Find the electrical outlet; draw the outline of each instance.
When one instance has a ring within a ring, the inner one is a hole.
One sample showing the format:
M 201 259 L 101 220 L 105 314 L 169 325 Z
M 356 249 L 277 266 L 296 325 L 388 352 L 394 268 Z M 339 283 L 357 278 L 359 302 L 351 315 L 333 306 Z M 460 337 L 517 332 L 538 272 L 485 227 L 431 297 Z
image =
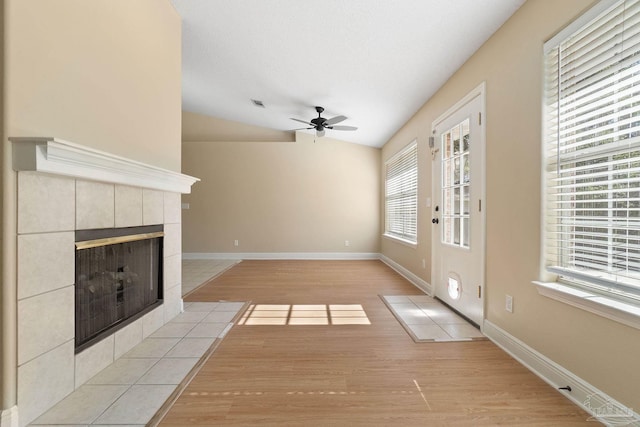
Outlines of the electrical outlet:
M 239 240 L 235 239 L 237 240 L 234 240 L 234 246 L 238 247 L 239 245 Z
M 345 247 L 349 247 L 350 245 L 350 244 L 349 240 L 345 240 Z
M 513 297 L 510 295 L 506 295 L 505 298 L 505 310 L 508 312 L 513 313 Z

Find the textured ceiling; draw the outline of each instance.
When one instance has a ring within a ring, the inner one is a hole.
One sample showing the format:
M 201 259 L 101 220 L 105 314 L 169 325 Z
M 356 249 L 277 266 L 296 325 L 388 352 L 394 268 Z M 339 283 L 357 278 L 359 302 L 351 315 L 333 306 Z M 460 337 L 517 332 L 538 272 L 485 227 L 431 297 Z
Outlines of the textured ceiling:
M 288 130 L 305 126 L 289 119 L 293 117 L 309 121 L 317 115 L 313 107 L 319 105 L 325 108 L 324 118 L 342 115 L 349 117 L 340 125 L 357 126 L 357 131 L 327 130 L 327 136 L 360 144 L 381 147 L 522 4 L 524 0 L 182 0 L 171 0 L 183 20 L 183 51 L 182 78 L 184 110 L 278 130 Z M 254 107 L 251 98 L 263 101 L 265 108 Z

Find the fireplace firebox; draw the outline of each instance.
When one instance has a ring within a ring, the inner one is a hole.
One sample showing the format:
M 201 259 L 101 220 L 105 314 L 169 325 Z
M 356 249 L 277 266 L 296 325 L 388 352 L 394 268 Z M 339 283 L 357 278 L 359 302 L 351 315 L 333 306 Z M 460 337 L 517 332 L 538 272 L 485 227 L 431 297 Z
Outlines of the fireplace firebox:
M 126 325 L 162 304 L 162 291 L 163 275 L 162 269 L 163 225 L 76 231 L 75 306 L 75 348 L 77 353 Z

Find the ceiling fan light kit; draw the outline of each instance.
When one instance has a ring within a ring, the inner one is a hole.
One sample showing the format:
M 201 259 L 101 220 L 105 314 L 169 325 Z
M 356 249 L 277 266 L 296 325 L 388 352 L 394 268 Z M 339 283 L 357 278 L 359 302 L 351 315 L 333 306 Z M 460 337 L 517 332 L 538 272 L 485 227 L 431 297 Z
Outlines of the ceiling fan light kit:
M 325 135 L 325 129 L 349 131 L 353 131 L 357 130 L 357 127 L 349 126 L 338 126 L 334 125 L 343 121 L 348 117 L 341 115 L 328 119 L 324 118 L 320 115 L 324 112 L 324 108 L 320 106 L 316 106 L 315 109 L 319 116 L 308 122 L 300 119 L 292 118 L 290 119 L 311 126 L 294 130 L 315 129 L 317 138 Z

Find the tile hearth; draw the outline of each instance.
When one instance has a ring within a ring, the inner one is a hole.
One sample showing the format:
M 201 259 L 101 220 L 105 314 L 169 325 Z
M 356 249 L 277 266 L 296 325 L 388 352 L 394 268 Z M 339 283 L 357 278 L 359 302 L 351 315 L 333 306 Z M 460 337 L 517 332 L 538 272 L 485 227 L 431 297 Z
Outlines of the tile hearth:
M 241 261 L 239 260 L 223 260 L 201 259 L 182 259 L 182 295 L 185 296 L 207 282 L 223 273 Z
M 233 325 L 232 321 L 246 304 L 242 302 L 198 302 L 185 304 L 185 311 L 163 326 L 67 397 L 29 425 L 41 427 L 57 425 L 90 426 L 124 425 L 133 426 L 145 426 L 210 347 L 218 340 L 222 339 Z

